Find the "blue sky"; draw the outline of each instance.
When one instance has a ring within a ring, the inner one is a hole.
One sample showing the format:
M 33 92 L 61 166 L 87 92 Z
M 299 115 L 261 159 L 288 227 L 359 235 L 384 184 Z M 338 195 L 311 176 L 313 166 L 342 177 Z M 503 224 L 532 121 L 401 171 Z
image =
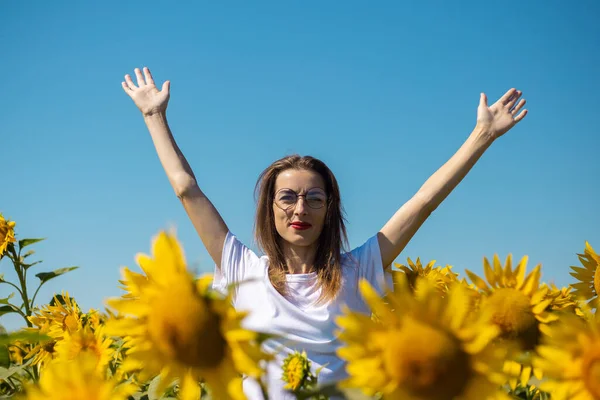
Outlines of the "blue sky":
M 486 92 L 492 102 L 513 86 L 523 90 L 531 114 L 486 152 L 475 168 L 421 228 L 397 261 L 418 257 L 451 265 L 462 275 L 465 268 L 481 273 L 483 256 L 529 255 L 529 269 L 541 262 L 544 280 L 563 285 L 572 282 L 568 273 L 587 239 L 600 250 L 598 93 L 600 89 L 598 2 L 531 1 L 499 7 L 482 1 L 364 2 L 206 2 L 202 4 L 127 2 L 4 3 L 0 7 L 0 76 L 2 80 L 0 135 L 4 179 L 0 191 L 0 212 L 16 222 L 19 237 L 48 237 L 34 248 L 42 262 L 33 273 L 74 265 L 82 268 L 48 283 L 38 298 L 47 302 L 53 292 L 68 290 L 85 309 L 102 307 L 104 299 L 121 294 L 117 286 L 121 266 L 135 267 L 134 254 L 149 251 L 152 237 L 161 229 L 175 226 L 192 268 L 212 272 L 213 264 L 168 183 L 139 112 L 121 89 L 122 76 L 137 67 L 149 66 L 158 84 L 169 78 L 173 85 L 168 117 L 178 143 L 194 169 L 201 186 L 220 211 L 232 231 L 250 246 L 254 211 L 253 187 L 260 172 L 272 161 L 292 152 L 323 158 L 338 178 L 349 223 L 350 244 L 357 247 L 375 233 L 461 145 L 473 128 L 480 91 Z M 0 322 L 12 330 L 22 325 L 19 319 L 4 316 Z M 0 272 L 12 278 L 7 260 L 1 261 Z M 10 287 L 1 285 L 0 297 L 7 297 Z

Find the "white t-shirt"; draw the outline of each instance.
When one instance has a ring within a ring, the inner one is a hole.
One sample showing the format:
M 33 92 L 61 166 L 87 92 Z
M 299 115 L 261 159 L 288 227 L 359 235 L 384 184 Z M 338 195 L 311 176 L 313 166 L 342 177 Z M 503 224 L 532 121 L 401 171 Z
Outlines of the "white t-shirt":
M 320 294 L 315 273 L 287 275 L 288 293 L 285 298 L 274 288 L 268 276 L 268 256 L 259 257 L 228 231 L 223 248 L 221 267 L 215 269 L 213 288 L 224 292 L 229 284 L 242 283 L 234 290 L 233 305 L 238 311 L 250 311 L 242 324 L 247 329 L 281 335 L 283 339 L 269 339 L 264 344 L 264 350 L 276 354 L 274 360 L 268 363 L 265 381 L 270 399 L 296 399 L 283 386 L 281 366 L 285 357 L 295 351 L 305 351 L 311 363 L 313 373 L 322 366 L 327 364 L 318 375 L 319 384 L 340 380 L 346 377 L 345 362 L 335 354 L 341 344 L 334 331 L 341 329 L 335 324 L 335 318 L 341 314 L 343 304 L 358 312 L 371 313 L 358 290 L 358 278 L 364 278 L 381 294 L 384 286 L 391 287 L 391 275 L 384 273 L 377 235 L 372 236 L 362 245 L 342 255 L 342 286 L 336 299 L 331 302 L 315 305 Z M 249 400 L 263 400 L 260 388 L 253 379 L 247 377 L 244 381 L 244 391 Z

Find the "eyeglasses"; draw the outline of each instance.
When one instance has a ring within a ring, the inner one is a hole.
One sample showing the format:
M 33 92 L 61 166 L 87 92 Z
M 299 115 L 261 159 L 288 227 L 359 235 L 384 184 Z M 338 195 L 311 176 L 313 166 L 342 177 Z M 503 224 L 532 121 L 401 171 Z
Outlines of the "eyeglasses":
M 275 205 L 281 209 L 286 211 L 295 206 L 299 197 L 304 197 L 306 203 L 310 208 L 315 209 L 323 208 L 327 202 L 327 197 L 324 191 L 319 188 L 313 188 L 309 190 L 303 195 L 301 195 L 292 190 L 287 188 L 283 188 L 276 192 L 274 199 Z

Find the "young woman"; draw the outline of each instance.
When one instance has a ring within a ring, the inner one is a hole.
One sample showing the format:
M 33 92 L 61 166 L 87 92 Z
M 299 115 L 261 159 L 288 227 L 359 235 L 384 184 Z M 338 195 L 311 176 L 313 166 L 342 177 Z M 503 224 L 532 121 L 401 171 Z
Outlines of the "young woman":
M 323 162 L 312 157 L 292 155 L 276 161 L 263 171 L 257 183 L 258 200 L 255 225 L 255 239 L 265 255 L 259 257 L 232 234 L 216 209 L 199 187 L 195 176 L 175 141 L 167 123 L 166 112 L 170 94 L 170 82 L 166 81 L 158 91 L 149 69 L 135 69 L 137 86 L 127 74 L 121 85 L 142 113 L 159 157 L 170 182 L 207 250 L 216 264 L 214 287 L 221 290 L 235 283 L 234 305 L 237 309 L 251 311 L 245 322 L 246 328 L 277 334 L 279 339 L 268 340 L 265 349 L 276 354 L 275 360 L 268 365 L 266 383 L 271 399 L 294 398 L 283 389 L 281 365 L 283 358 L 295 350 L 306 352 L 314 370 L 324 366 L 319 375 L 319 384 L 345 378 L 344 362 L 335 355 L 337 347 L 335 317 L 340 314 L 343 304 L 357 311 L 369 312 L 357 289 L 359 279 L 364 278 L 381 291 L 386 283 L 385 272 L 427 218 L 458 184 L 490 145 L 527 115 L 520 90 L 510 89 L 493 106 L 488 106 L 486 94 L 481 93 L 475 128 L 453 157 L 430 177 L 413 197 L 397 211 L 385 225 L 362 245 L 350 252 L 344 251 L 347 241 L 339 190 L 334 175 Z M 243 388 L 249 399 L 263 399 L 258 383 L 245 379 Z

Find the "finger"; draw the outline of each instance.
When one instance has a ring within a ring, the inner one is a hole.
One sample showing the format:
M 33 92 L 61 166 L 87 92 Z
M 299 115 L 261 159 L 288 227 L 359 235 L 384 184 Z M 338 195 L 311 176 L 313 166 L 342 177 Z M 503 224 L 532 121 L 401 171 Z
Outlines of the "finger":
M 481 93 L 480 96 L 480 106 L 488 108 L 487 97 L 485 93 Z
M 512 107 L 516 104 L 517 100 L 519 99 L 522 94 L 522 92 L 518 91 L 516 91 L 506 104 L 507 109 L 510 111 Z
M 160 91 L 166 91 L 167 94 L 169 94 L 170 90 L 170 81 L 165 81 L 162 86 L 162 90 Z
M 132 90 L 136 89 L 136 87 L 129 74 L 127 74 L 126 73 L 125 78 L 126 83 L 130 90 Z
M 506 92 L 500 99 L 501 104 L 506 104 L 514 94 L 516 90 L 517 89 L 512 88 Z
M 130 89 L 126 82 L 122 82 L 122 87 L 127 94 L 129 95 L 132 91 L 132 89 Z
M 146 83 L 140 70 L 138 69 L 140 68 L 135 68 L 135 70 L 134 71 L 137 79 L 137 83 L 139 87 L 145 86 L 146 84 Z
M 143 69 L 145 80 L 148 85 L 154 85 L 154 81 L 150 71 L 149 68 L 145 67 Z
M 521 113 L 514 118 L 515 123 L 518 123 L 520 121 L 527 115 L 528 111 L 527 109 L 524 109 Z
M 513 116 L 517 114 L 522 108 L 525 105 L 526 101 L 525 99 L 521 99 L 517 105 L 512 109 L 511 113 Z

